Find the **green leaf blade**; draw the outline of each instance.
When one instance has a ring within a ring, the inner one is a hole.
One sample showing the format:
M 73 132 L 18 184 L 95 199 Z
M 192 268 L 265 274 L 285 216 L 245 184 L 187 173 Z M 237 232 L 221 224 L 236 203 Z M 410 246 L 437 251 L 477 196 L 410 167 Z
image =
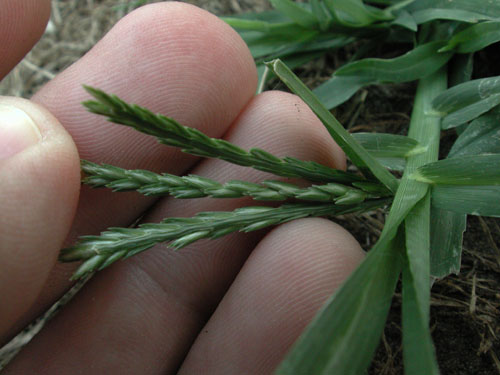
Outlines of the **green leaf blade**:
M 363 77 L 353 76 L 339 76 L 333 75 L 330 79 L 314 89 L 313 92 L 319 99 L 326 108 L 331 109 L 336 107 L 350 99 L 359 89 L 372 83 L 369 79 Z
M 406 164 L 406 157 L 413 153 L 422 152 L 423 147 L 420 147 L 416 141 L 408 137 L 399 135 L 379 133 L 353 133 L 352 136 L 380 163 L 389 170 L 403 172 Z
M 456 127 L 475 119 L 480 116 L 486 113 L 492 109 L 500 105 L 500 94 L 495 94 L 486 98 L 475 103 L 465 107 L 450 114 L 443 119 L 442 124 L 442 129 L 448 129 Z
M 496 18 L 500 17 L 500 1 L 496 0 L 491 0 L 487 1 L 481 0 L 452 0 L 454 1 L 446 0 L 419 0 L 411 3 L 405 9 L 411 12 L 411 13 L 422 10 L 435 8 L 440 9 L 444 9 L 449 11 L 456 10 L 461 10 L 475 13 L 490 17 Z
M 432 278 L 442 279 L 452 273 L 458 274 L 460 270 L 463 236 L 466 226 L 466 215 L 443 209 L 438 208 L 433 205 L 431 207 L 431 222 L 430 271 Z
M 423 316 L 418 304 L 418 292 L 415 288 L 415 281 L 411 278 L 411 274 L 407 267 L 403 267 L 403 305 L 402 309 L 403 323 L 403 352 L 405 375 L 419 375 L 423 374 L 430 375 L 439 375 L 439 369 L 437 363 L 434 346 L 430 332 L 428 320 Z
M 357 142 L 352 137 L 335 118 L 321 103 L 318 99 L 293 73 L 290 69 L 279 60 L 274 60 L 268 64 L 275 74 L 289 87 L 291 91 L 298 95 L 312 110 L 319 118 L 327 129 L 332 137 L 344 151 L 354 164 L 358 166 L 364 173 L 372 173 L 386 186 L 392 191 L 396 191 L 398 183 L 395 177 L 391 174 L 379 163 Z
M 276 9 L 281 12 L 296 23 L 306 28 L 313 28 L 318 27 L 318 21 L 316 17 L 310 12 L 296 3 L 290 0 L 270 0 L 271 5 Z
M 412 174 L 418 167 L 438 158 L 440 127 L 440 118 L 428 114 L 432 99 L 446 89 L 447 81 L 446 71 L 443 69 L 420 80 L 417 90 L 413 108 L 408 136 L 423 145 L 423 152 L 410 154 L 404 174 L 382 233 L 381 238 L 395 231 L 403 220 L 405 228 L 405 261 L 403 279 L 403 331 L 405 372 L 412 375 L 427 374 L 439 374 L 437 367 L 428 321 L 430 300 L 429 293 L 430 267 L 429 262 L 430 252 L 429 237 L 430 217 L 428 185 L 417 182 L 411 178 Z
M 403 305 L 402 309 L 403 331 L 403 355 L 405 367 L 405 374 L 410 375 L 426 374 L 431 375 L 439 375 L 439 371 L 429 327 L 430 291 L 430 197 L 428 193 L 413 209 L 405 221 L 406 253 L 407 260 L 403 267 Z
M 347 76 L 357 75 L 369 79 L 372 83 L 393 82 L 395 83 L 412 81 L 433 73 L 445 64 L 451 58 L 452 54 L 448 53 L 437 54 L 437 50 L 441 48 L 445 43 L 441 41 L 436 41 L 421 45 L 401 56 L 391 59 L 368 58 L 346 65 L 335 72 L 335 75 L 342 76 Z
M 426 8 L 412 13 L 416 23 L 420 25 L 427 22 L 438 20 L 446 20 L 462 22 L 469 23 L 476 23 L 480 21 L 493 19 L 490 16 L 483 14 L 461 9 Z
M 394 16 L 389 12 L 364 4 L 362 0 L 325 0 L 325 4 L 333 17 L 338 22 L 345 26 L 352 27 L 363 27 L 379 21 L 388 21 L 394 19 Z
M 450 51 L 453 50 L 458 53 L 472 53 L 481 50 L 490 45 L 499 41 L 500 41 L 500 22 L 497 21 L 493 22 L 483 22 L 469 27 L 453 36 L 447 45 L 442 48 L 440 52 Z
M 311 3 L 311 10 L 318 22 L 321 30 L 324 31 L 328 30 L 329 27 L 331 22 L 332 22 L 332 18 L 329 12 L 328 12 L 324 3 L 322 0 L 311 0 L 310 5 Z
M 484 185 L 495 186 L 500 185 L 500 154 L 485 154 L 483 155 L 469 155 L 442 160 L 422 166 L 412 175 L 412 178 L 418 181 L 433 184 L 479 186 Z
M 433 111 L 444 117 L 442 127 L 445 129 L 460 125 L 477 117 L 497 106 L 500 101 L 500 77 L 497 76 L 474 80 L 459 84 L 447 90 L 435 98 L 432 103 Z
M 401 245 L 402 239 L 400 235 L 396 240 L 385 243 L 381 243 L 369 253 L 363 262 L 330 300 L 326 304 L 296 343 L 286 358 L 276 370 L 276 374 L 282 375 L 301 374 L 331 374 L 356 375 L 363 373 L 369 365 L 385 323 L 391 300 L 401 268 L 401 260 L 398 250 Z
M 439 41 L 435 41 L 419 46 L 403 55 L 392 59 L 376 59 L 372 58 L 360 60 L 346 65 L 336 71 L 332 78 L 316 88 L 314 92 L 327 109 L 331 109 L 345 102 L 361 88 L 370 84 L 395 83 L 414 81 L 433 73 L 443 66 L 452 57 L 452 53 L 437 53 L 438 49 L 445 45 L 445 42 Z
M 462 132 L 453 145 L 448 155 L 449 158 L 470 155 L 476 155 L 486 153 L 500 154 L 500 127 L 498 126 L 500 117 L 500 107 L 498 107 L 493 110 L 479 117 L 470 123 L 464 131 Z
M 390 157 L 405 158 L 410 153 L 414 151 L 419 145 L 417 141 L 411 138 L 404 136 L 386 133 L 353 133 L 352 136 L 366 149 L 375 157 Z
M 432 191 L 432 205 L 437 208 L 452 211 L 461 214 L 465 214 L 495 217 L 500 217 L 500 186 L 471 186 L 449 185 L 434 185 Z

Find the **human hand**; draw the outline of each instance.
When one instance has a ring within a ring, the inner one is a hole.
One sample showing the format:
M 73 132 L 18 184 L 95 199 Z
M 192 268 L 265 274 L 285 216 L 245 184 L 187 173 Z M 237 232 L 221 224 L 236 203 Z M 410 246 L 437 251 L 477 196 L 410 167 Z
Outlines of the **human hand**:
M 141 197 L 133 193 L 115 193 L 83 187 L 79 195 L 79 166 L 75 143 L 81 158 L 97 162 L 105 162 L 127 168 L 140 168 L 182 174 L 188 171 L 224 182 L 229 179 L 264 180 L 268 174 L 214 160 L 200 160 L 159 144 L 155 140 L 85 112 L 80 102 L 88 98 L 81 84 L 94 86 L 162 113 L 215 137 L 222 137 L 246 149 L 256 146 L 280 156 L 291 156 L 341 168 L 346 167 L 343 154 L 308 107 L 294 95 L 272 91 L 256 96 L 256 70 L 248 49 L 236 33 L 219 19 L 197 8 L 184 4 L 169 2 L 145 6 L 125 17 L 87 55 L 63 72 L 29 101 L 12 98 L 0 98 L 0 143 L 11 134 L 11 153 L 0 144 L 0 207 L 2 213 L 0 231 L 0 333 L 4 341 L 53 303 L 70 286 L 68 280 L 75 266 L 55 263 L 60 248 L 72 244 L 79 235 L 102 232 L 108 226 L 127 226 L 141 217 L 141 221 L 158 221 L 167 216 L 189 216 L 202 211 L 229 210 L 254 202 L 247 200 L 181 199 Z M 200 241 L 176 252 L 162 245 L 98 273 L 63 311 L 23 350 L 4 373 L 70 374 L 75 373 L 161 374 L 165 373 L 208 374 L 270 374 L 322 304 L 361 260 L 363 253 L 356 241 L 338 225 L 323 219 L 301 219 L 281 226 L 268 233 L 234 234 L 215 241 Z M 0 44 L 7 46 L 0 64 L 0 74 L 5 74 L 29 49 L 43 31 L 51 1 L 9 0 L 0 17 Z M 41 140 L 35 131 L 18 142 L 12 127 L 19 110 L 25 111 L 38 126 Z

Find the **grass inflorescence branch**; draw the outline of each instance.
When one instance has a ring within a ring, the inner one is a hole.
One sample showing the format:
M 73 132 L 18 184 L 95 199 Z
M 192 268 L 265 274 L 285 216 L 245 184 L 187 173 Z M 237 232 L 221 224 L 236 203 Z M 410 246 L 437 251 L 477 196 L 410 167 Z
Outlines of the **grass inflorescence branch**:
M 169 246 L 176 249 L 184 247 L 200 239 L 206 238 L 215 239 L 234 232 L 248 232 L 306 217 L 329 216 L 371 210 L 390 203 L 390 199 L 379 199 L 350 205 L 345 205 L 306 203 L 289 203 L 276 208 L 268 207 L 248 207 L 240 208 L 230 212 L 202 212 L 191 218 L 168 218 L 159 223 L 153 223 L 143 224 L 136 228 L 111 228 L 97 236 L 83 236 L 74 246 L 62 250 L 58 260 L 66 262 L 85 260 L 83 263 L 71 278 L 77 279 L 86 275 L 91 272 L 105 268 L 119 259 L 126 258 L 148 249 L 161 242 L 170 242 Z
M 84 106 L 91 112 L 108 117 L 109 121 L 119 124 L 129 126 L 139 131 L 156 137 L 160 143 L 167 145 L 181 148 L 184 152 L 199 156 L 221 159 L 237 165 L 252 167 L 259 170 L 286 177 L 296 177 L 316 182 L 336 182 L 343 183 L 362 182 L 367 180 L 355 174 L 337 170 L 311 161 L 304 161 L 290 157 L 280 158 L 258 148 L 253 148 L 247 151 L 222 139 L 211 138 L 196 129 L 184 126 L 172 119 L 160 114 L 155 114 L 148 110 L 137 105 L 131 105 L 114 95 L 109 95 L 98 89 L 86 86 L 84 87 L 96 100 L 84 101 Z
M 185 199 L 206 197 L 219 198 L 238 198 L 248 196 L 256 200 L 273 201 L 280 201 L 292 198 L 300 200 L 326 202 L 334 202 L 338 204 L 353 204 L 362 202 L 367 199 L 374 199 L 391 195 L 389 191 L 382 185 L 363 183 L 357 188 L 336 183 L 331 183 L 302 188 L 292 184 L 273 180 L 264 181 L 259 184 L 236 180 L 222 184 L 211 179 L 195 175 L 179 176 L 166 173 L 159 174 L 145 170 L 129 170 L 105 164 L 97 164 L 89 161 L 81 160 L 81 169 L 85 174 L 84 183 L 93 187 L 106 187 L 116 191 L 131 191 L 135 190 L 144 195 L 171 195 L 176 198 Z

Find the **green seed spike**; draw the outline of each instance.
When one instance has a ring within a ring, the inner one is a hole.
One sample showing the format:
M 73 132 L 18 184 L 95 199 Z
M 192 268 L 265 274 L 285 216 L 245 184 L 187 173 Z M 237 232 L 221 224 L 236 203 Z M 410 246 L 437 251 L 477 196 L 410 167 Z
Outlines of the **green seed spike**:
M 129 126 L 139 131 L 156 137 L 160 143 L 181 148 L 185 152 L 195 155 L 221 159 L 239 165 L 252 167 L 259 170 L 269 172 L 279 176 L 290 177 L 299 177 L 310 181 L 325 182 L 334 182 L 350 183 L 354 181 L 365 181 L 364 179 L 354 174 L 333 169 L 311 161 L 305 162 L 292 158 L 279 158 L 265 151 L 258 149 L 252 149 L 248 152 L 226 141 L 209 137 L 194 128 L 182 126 L 174 120 L 165 116 L 153 113 L 148 110 L 137 105 L 130 105 L 116 96 L 107 94 L 100 90 L 86 86 L 85 88 L 96 100 L 87 101 L 83 103 L 88 110 L 94 113 L 106 116 L 112 122 L 123 125 Z
M 366 197 L 366 193 L 360 191 L 354 190 L 350 190 L 343 195 L 335 200 L 336 205 L 347 205 L 356 204 L 364 201 Z
M 275 181 L 269 180 L 267 181 L 263 181 L 262 184 L 263 185 L 270 188 L 280 192 L 280 193 L 285 194 L 288 196 L 294 196 L 300 193 L 301 189 L 297 187 L 298 186 L 292 184 L 279 181 Z
M 62 250 L 58 260 L 65 262 L 85 260 L 73 276 L 76 279 L 108 266 L 117 260 L 124 259 L 148 249 L 161 242 L 170 242 L 170 247 L 179 249 L 203 238 L 217 238 L 236 231 L 252 231 L 304 217 L 328 216 L 370 210 L 388 204 L 390 199 L 378 199 L 354 205 L 318 204 L 308 203 L 285 204 L 277 208 L 269 207 L 243 207 L 230 212 L 203 212 L 191 218 L 169 218 L 160 223 L 153 223 L 143 224 L 137 228 L 110 228 L 99 236 L 84 236 L 72 247 Z
M 280 221 L 279 220 L 273 219 L 268 219 L 270 220 L 265 220 L 251 224 L 241 229 L 241 231 L 245 232 L 249 232 L 259 230 L 276 224 Z
M 306 188 L 300 188 L 295 185 L 278 181 L 265 181 L 261 184 L 252 183 L 243 181 L 233 180 L 223 184 L 201 176 L 191 175 L 180 177 L 169 174 L 158 174 L 143 170 L 128 170 L 104 164 L 97 164 L 87 161 L 81 161 L 82 169 L 87 176 L 82 181 L 93 187 L 107 187 L 117 191 L 126 191 L 135 190 L 146 195 L 171 195 L 179 199 L 185 199 L 206 197 L 219 198 L 238 198 L 248 196 L 256 200 L 270 201 L 275 200 L 285 200 L 291 198 L 309 201 L 331 202 L 350 191 L 356 191 L 360 193 L 356 196 L 365 199 L 374 199 L 383 195 L 375 193 L 371 194 L 355 188 L 335 183 L 331 183 L 323 185 L 316 185 Z M 378 185 L 372 183 L 371 189 L 375 191 Z M 388 192 L 381 184 L 378 190 Z
M 344 185 L 342 185 L 334 183 L 318 186 L 315 187 L 318 189 L 324 191 L 331 194 L 335 196 L 339 196 L 343 195 L 349 191 L 349 187 L 347 187 Z
M 333 200 L 332 195 L 318 189 L 314 187 L 312 187 L 306 191 L 296 195 L 296 198 L 299 199 L 313 201 L 331 201 Z
M 210 233 L 209 229 L 204 231 L 201 231 L 192 233 L 179 238 L 175 241 L 171 242 L 169 246 L 177 250 L 178 250 L 200 239 L 208 237 Z

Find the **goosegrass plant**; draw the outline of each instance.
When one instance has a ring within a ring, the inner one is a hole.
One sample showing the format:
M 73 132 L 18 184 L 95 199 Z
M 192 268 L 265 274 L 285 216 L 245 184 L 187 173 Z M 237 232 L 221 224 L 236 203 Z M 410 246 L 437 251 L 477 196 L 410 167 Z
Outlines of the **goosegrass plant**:
M 239 208 L 231 212 L 202 212 L 191 218 L 167 218 L 159 223 L 143 224 L 135 228 L 111 228 L 97 236 L 84 236 L 72 247 L 62 250 L 60 261 L 84 261 L 73 277 L 79 278 L 148 249 L 160 242 L 168 242 L 170 247 L 179 249 L 202 238 L 217 238 L 236 231 L 249 232 L 308 216 L 331 216 L 387 208 L 385 225 L 380 237 L 361 264 L 338 291 L 329 299 L 276 370 L 276 374 L 362 374 L 367 370 L 381 336 L 397 282 L 401 279 L 403 360 L 406 374 L 439 374 L 429 326 L 430 291 L 433 280 L 458 272 L 467 215 L 500 216 L 500 77 L 473 79 L 473 54 L 500 40 L 500 1 L 472 0 L 372 0 L 314 0 L 298 3 L 288 0 L 270 0 L 275 10 L 223 18 L 247 41 L 258 67 L 261 92 L 272 77 L 278 78 L 310 107 L 345 153 L 354 168 L 345 173 L 310 161 L 277 157 L 261 149 L 244 150 L 223 140 L 210 138 L 197 130 L 183 126 L 174 120 L 90 87 L 85 88 L 95 98 L 83 104 L 92 112 L 155 137 L 161 143 L 194 155 L 213 158 L 287 177 L 303 178 L 313 184 L 307 188 L 275 180 L 267 180 L 257 184 L 244 181 L 219 182 L 196 175 L 176 176 L 82 161 L 83 182 L 94 187 L 106 187 L 116 191 L 134 190 L 146 195 L 171 195 L 179 199 L 252 197 L 255 201 L 287 201 L 279 206 L 255 206 Z M 330 111 L 345 102 L 365 86 L 405 82 L 418 81 L 407 135 L 367 133 L 349 134 Z M 357 46 L 351 60 L 336 70 L 330 79 L 311 91 L 290 69 L 349 45 Z M 456 129 L 457 138 L 446 157 L 438 161 L 442 129 Z M 363 58 L 385 45 L 405 50 L 400 56 L 391 59 Z

